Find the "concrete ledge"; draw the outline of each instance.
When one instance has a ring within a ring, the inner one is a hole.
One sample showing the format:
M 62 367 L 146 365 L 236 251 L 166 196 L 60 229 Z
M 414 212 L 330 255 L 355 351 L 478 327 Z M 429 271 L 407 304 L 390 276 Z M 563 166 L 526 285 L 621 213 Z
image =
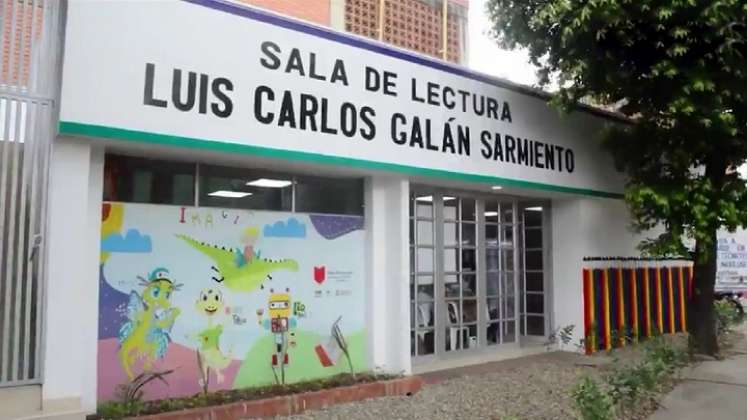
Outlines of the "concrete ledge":
M 280 415 L 285 416 L 299 414 L 305 411 L 321 409 L 334 405 L 387 396 L 398 396 L 411 395 L 418 392 L 423 387 L 423 381 L 420 377 L 414 376 L 394 380 L 359 384 L 350 386 L 258 400 L 237 402 L 224 405 L 171 412 L 138 417 L 138 419 L 161 420 L 229 420 L 252 418 L 266 418 Z

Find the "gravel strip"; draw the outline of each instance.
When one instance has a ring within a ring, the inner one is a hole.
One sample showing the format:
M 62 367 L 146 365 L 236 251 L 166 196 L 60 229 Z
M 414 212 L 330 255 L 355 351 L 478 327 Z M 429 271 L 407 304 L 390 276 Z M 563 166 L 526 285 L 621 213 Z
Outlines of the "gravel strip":
M 465 376 L 426 386 L 413 397 L 389 397 L 336 406 L 291 417 L 293 419 L 337 419 L 341 420 L 360 419 L 374 419 L 378 420 L 395 419 L 562 419 L 575 418 L 569 392 L 584 372 L 592 372 L 597 369 L 577 366 L 573 363 L 555 363 L 551 361 L 539 361 L 527 365 L 479 375 Z
M 642 346 L 627 346 L 610 354 L 600 352 L 591 357 L 573 353 L 555 352 L 439 373 L 435 374 L 435 378 L 449 378 L 437 383 L 427 385 L 416 395 L 409 397 L 388 397 L 335 406 L 324 410 L 312 411 L 284 419 L 327 420 L 358 420 L 421 419 L 425 420 L 458 419 L 518 420 L 531 419 L 574 419 L 578 417 L 570 395 L 571 391 L 584 375 L 598 376 L 621 364 L 635 363 L 643 357 Z M 620 413 L 620 417 L 631 420 L 644 419 L 656 408 L 654 400 L 644 400 Z M 687 337 L 680 335 L 666 337 L 672 344 L 682 349 L 686 348 Z M 431 382 L 434 374 L 425 374 Z

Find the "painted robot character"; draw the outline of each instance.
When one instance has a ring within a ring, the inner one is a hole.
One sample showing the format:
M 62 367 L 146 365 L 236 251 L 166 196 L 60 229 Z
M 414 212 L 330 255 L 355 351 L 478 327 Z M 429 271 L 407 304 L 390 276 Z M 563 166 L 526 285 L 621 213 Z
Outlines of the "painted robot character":
M 220 349 L 220 338 L 223 332 L 223 327 L 222 323 L 217 323 L 216 319 L 222 316 L 226 311 L 225 304 L 222 293 L 218 290 L 212 289 L 204 289 L 201 293 L 195 304 L 196 310 L 207 317 L 208 321 L 208 327 L 199 332 L 196 336 L 199 345 L 198 356 L 200 357 L 202 368 L 202 378 L 207 378 L 210 370 L 215 372 L 217 383 L 219 384 L 223 382 L 223 375 L 222 371 L 230 365 L 232 358 L 231 354 L 224 355 Z
M 283 270 L 298 271 L 298 264 L 295 260 L 289 259 L 276 260 L 265 258 L 260 258 L 259 252 L 254 248 L 257 232 L 251 230 L 244 233 L 244 249 L 234 249 L 212 245 L 198 241 L 185 235 L 176 236 L 215 262 L 211 269 L 217 273 L 213 280 L 224 285 L 228 289 L 235 292 L 250 292 L 262 286 L 265 280 L 272 279 L 271 274 L 276 271 Z
M 296 328 L 297 320 L 292 311 L 291 304 L 291 299 L 288 288 L 283 293 L 274 292 L 271 288 L 268 304 L 268 317 L 263 319 L 264 309 L 257 309 L 258 323 L 266 330 L 270 330 L 274 337 L 275 350 L 271 359 L 273 368 L 281 364 L 286 365 L 289 363 L 287 350 L 289 345 L 294 346 L 294 342 L 289 341 L 290 330 Z
M 144 288 L 141 295 L 133 290 L 130 294 L 127 306 L 127 320 L 119 329 L 118 339 L 120 346 L 118 356 L 124 370 L 130 380 L 135 378 L 131 368 L 140 359 L 144 359 L 143 370 L 150 371 L 153 362 L 165 356 L 168 346 L 171 341 L 170 332 L 177 317 L 180 313 L 179 309 L 171 306 L 171 292 L 178 291 L 181 285 L 173 282 L 169 277 L 169 271 L 164 268 L 157 268 L 151 272 L 147 280 L 139 276 L 140 283 Z

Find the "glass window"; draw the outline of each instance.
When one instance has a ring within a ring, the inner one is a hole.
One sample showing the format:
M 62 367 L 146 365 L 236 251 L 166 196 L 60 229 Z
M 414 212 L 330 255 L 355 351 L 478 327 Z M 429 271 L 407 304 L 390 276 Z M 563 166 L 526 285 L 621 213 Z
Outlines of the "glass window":
M 295 200 L 295 210 L 299 212 L 350 215 L 363 215 L 364 202 L 363 179 L 353 179 L 310 177 L 296 177 Z
M 463 296 L 471 297 L 472 296 L 476 296 L 477 292 L 477 279 L 475 274 L 462 274 L 462 290 Z
M 544 312 L 544 298 L 542 294 L 526 294 L 526 313 L 543 314 Z
M 461 253 L 462 257 L 461 262 L 461 271 L 475 271 L 477 267 L 476 254 L 476 249 L 463 249 Z
M 543 272 L 526 272 L 526 290 L 530 292 L 543 292 Z
M 509 321 L 505 321 L 503 325 L 503 342 L 508 343 L 515 342 L 515 321 L 511 320 Z
M 488 272 L 487 275 L 487 296 L 493 296 L 498 295 L 499 291 L 500 273 Z
M 417 208 L 416 213 L 417 218 L 422 218 L 433 219 L 433 211 L 434 207 L 432 201 L 432 196 L 422 196 L 416 198 L 415 204 Z
M 174 162 L 108 154 L 105 159 L 104 190 L 104 201 L 111 201 L 160 204 L 185 205 L 194 205 L 195 164 L 190 163 Z
M 487 223 L 498 223 L 499 219 L 499 212 L 498 203 L 495 201 L 485 201 L 485 211 L 484 215 Z
M 417 224 L 418 245 L 426 245 L 430 246 L 434 245 L 433 230 L 433 221 L 418 221 Z
M 503 202 L 500 206 L 500 219 L 501 223 L 509 224 L 513 222 L 513 203 L 509 202 Z
M 462 205 L 461 220 L 470 221 L 476 221 L 476 203 L 474 199 L 468 199 L 464 198 L 466 199 L 461 199 Z
M 526 318 L 526 334 L 529 335 L 544 336 L 544 317 L 540 316 L 529 316 L 529 314 Z
M 539 206 L 534 206 L 532 207 L 527 207 L 524 212 L 525 226 L 530 227 L 541 227 L 542 223 L 543 207 Z
M 458 211 L 459 201 L 457 198 L 449 196 L 445 196 L 441 199 L 443 199 L 443 218 L 447 220 L 458 220 Z
M 527 270 L 543 270 L 543 265 L 542 250 L 535 251 L 526 251 L 526 262 L 525 262 Z
M 489 225 L 489 224 L 485 226 L 486 246 L 498 246 L 498 225 Z
M 487 248 L 486 253 L 486 266 L 487 270 L 499 270 L 499 252 L 498 248 Z
M 445 246 L 456 246 L 458 241 L 458 223 L 445 222 L 443 225 L 443 229 L 444 233 L 443 240 Z
M 200 205 L 210 207 L 223 207 L 262 210 L 292 211 L 292 176 L 275 174 L 264 171 L 209 165 L 200 165 Z
M 423 248 L 417 248 L 417 266 L 418 272 L 433 272 L 434 260 L 433 261 L 434 253 L 433 249 Z
M 472 223 L 461 223 L 462 231 L 462 246 L 472 246 L 472 247 L 476 246 L 476 225 Z
M 535 249 L 542 248 L 542 230 L 537 228 L 529 228 L 525 230 L 525 247 L 528 249 Z

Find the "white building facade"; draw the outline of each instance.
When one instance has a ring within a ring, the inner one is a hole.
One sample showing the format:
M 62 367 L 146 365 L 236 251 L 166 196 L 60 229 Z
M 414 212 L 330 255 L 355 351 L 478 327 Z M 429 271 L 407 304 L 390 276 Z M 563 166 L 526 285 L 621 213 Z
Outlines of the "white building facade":
M 624 181 L 597 140 L 603 126 L 623 122 L 588 108 L 561 117 L 543 94 L 436 60 L 371 41 L 221 0 L 138 2 L 66 1 L 62 74 L 49 166 L 44 238 L 40 242 L 44 258 L 38 374 L 23 378 L 15 371 L 0 372 L 0 401 L 28 401 L 27 413 L 75 418 L 95 411 L 97 402 L 114 399 L 116 387 L 143 371 L 171 371 L 169 387 L 147 387 L 146 398 L 195 394 L 200 388 L 199 356 L 212 368 L 208 374 L 212 390 L 312 379 L 356 369 L 408 374 L 503 359 L 542 350 L 541 343 L 558 327 L 577 324 L 576 339 L 581 339 L 583 320 L 583 257 L 605 255 L 634 256 L 639 237 L 631 233 L 622 194 Z M 335 329 L 344 335 L 352 355 L 349 364 L 333 338 Z M 11 366 L 17 342 L 3 337 L 9 345 L 2 360 Z

